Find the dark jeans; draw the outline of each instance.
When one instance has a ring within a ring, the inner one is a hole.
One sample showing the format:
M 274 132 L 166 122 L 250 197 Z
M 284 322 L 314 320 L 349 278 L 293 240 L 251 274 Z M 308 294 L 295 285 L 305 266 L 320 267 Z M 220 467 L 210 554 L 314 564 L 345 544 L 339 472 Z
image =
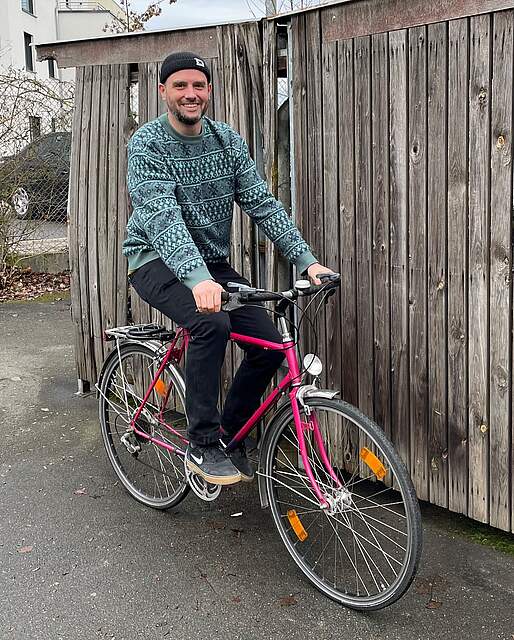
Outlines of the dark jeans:
M 204 445 L 216 442 L 219 437 L 220 423 L 228 434 L 235 433 L 257 409 L 262 394 L 284 358 L 283 353 L 240 344 L 246 353 L 229 390 L 221 419 L 218 408 L 220 373 L 230 331 L 280 343 L 281 336 L 264 308 L 247 306 L 233 311 L 210 314 L 198 314 L 191 290 L 181 283 L 174 274 L 161 260 L 157 259 L 142 266 L 131 277 L 131 283 L 141 298 L 173 320 L 176 324 L 189 330 L 191 336 L 186 359 L 186 408 L 189 424 L 189 438 L 194 445 Z M 229 282 L 249 283 L 243 278 L 226 262 L 207 264 L 212 277 L 224 287 Z

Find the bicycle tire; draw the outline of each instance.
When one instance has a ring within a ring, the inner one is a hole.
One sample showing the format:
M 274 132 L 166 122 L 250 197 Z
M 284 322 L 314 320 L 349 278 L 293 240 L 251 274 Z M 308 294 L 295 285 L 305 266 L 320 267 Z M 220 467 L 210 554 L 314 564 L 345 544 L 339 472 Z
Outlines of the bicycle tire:
M 160 363 L 153 350 L 145 345 L 130 342 L 121 345 L 119 351 L 108 364 L 100 385 L 99 408 L 101 431 L 108 458 L 116 474 L 129 493 L 137 500 L 147 506 L 163 510 L 177 505 L 187 494 L 190 488 L 185 475 L 183 457 L 130 432 L 130 422 Z M 185 451 L 187 432 L 187 421 L 185 413 L 184 383 L 178 371 L 168 365 L 160 376 L 160 394 L 154 389 L 148 399 L 145 410 L 138 419 L 137 425 L 139 429 Z M 155 415 L 159 402 L 163 403 L 166 396 L 162 389 L 169 390 L 169 397 L 166 402 L 165 415 L 173 417 L 173 425 L 180 437 L 168 431 L 152 417 L 152 410 Z M 139 450 L 131 453 L 121 439 L 127 433 L 128 444 Z
M 407 468 L 380 427 L 354 407 L 343 401 L 312 397 L 307 399 L 307 405 L 318 421 L 325 449 L 341 486 L 330 477 L 319 453 L 312 431 L 306 430 L 305 439 L 310 462 L 323 494 L 330 504 L 329 509 L 322 509 L 303 468 L 292 412 L 287 412 L 271 428 L 263 455 L 267 496 L 275 524 L 289 553 L 308 580 L 328 597 L 350 608 L 365 611 L 381 609 L 397 601 L 409 587 L 416 573 L 422 550 L 422 530 L 420 508 Z M 301 408 L 302 421 L 311 419 Z M 357 569 L 357 563 L 362 561 L 365 569 Z M 334 544 L 333 557 L 327 558 Z M 391 549 L 383 550 L 390 543 Z

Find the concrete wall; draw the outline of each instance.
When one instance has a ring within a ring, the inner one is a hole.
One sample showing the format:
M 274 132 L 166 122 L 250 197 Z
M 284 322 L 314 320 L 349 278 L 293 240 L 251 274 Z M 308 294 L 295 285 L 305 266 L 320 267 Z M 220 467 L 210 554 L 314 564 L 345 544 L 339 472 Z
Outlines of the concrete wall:
M 87 11 L 83 10 L 59 10 L 58 15 L 58 28 L 57 39 L 62 40 L 68 40 L 81 39 L 91 37 L 97 37 L 104 34 L 104 28 L 106 24 L 110 24 L 114 19 L 113 15 L 110 11 L 102 10 Z

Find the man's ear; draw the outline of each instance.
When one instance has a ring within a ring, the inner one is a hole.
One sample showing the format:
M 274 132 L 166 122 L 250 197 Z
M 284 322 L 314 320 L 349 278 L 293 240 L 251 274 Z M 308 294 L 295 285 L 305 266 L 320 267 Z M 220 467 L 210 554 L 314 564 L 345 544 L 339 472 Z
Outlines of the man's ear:
M 162 100 L 165 101 L 166 97 L 165 92 L 166 94 L 166 89 L 164 84 L 160 83 L 158 85 L 158 89 Z

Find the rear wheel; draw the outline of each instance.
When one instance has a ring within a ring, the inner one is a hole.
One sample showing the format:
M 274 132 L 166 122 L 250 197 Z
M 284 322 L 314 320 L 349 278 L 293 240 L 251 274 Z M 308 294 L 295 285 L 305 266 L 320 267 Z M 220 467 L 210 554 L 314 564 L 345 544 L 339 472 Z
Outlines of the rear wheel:
M 362 610 L 380 609 L 391 604 L 401 597 L 413 580 L 421 554 L 422 542 L 421 516 L 414 489 L 406 468 L 382 430 L 355 408 L 339 400 L 308 398 L 308 410 L 301 411 L 302 422 L 308 425 L 304 432 L 308 458 L 315 478 L 329 508 L 322 509 L 303 466 L 293 417 L 291 411 L 277 422 L 269 436 L 264 465 L 268 498 L 274 520 L 282 539 L 295 562 L 311 582 L 327 596 L 351 608 Z M 333 474 L 329 473 L 312 429 L 314 419 L 318 423 L 323 443 Z
M 151 442 L 143 436 L 138 435 L 131 429 L 130 424 L 160 365 L 160 360 L 149 347 L 136 343 L 123 344 L 109 363 L 101 381 L 99 407 L 101 430 L 108 457 L 118 477 L 132 496 L 145 505 L 164 510 L 176 505 L 185 497 L 189 489 L 185 474 L 183 458 L 187 444 L 187 421 L 185 413 L 184 383 L 178 371 L 170 366 L 165 368 L 152 391 L 136 424 L 139 430 L 160 441 L 177 449 L 177 453 Z

